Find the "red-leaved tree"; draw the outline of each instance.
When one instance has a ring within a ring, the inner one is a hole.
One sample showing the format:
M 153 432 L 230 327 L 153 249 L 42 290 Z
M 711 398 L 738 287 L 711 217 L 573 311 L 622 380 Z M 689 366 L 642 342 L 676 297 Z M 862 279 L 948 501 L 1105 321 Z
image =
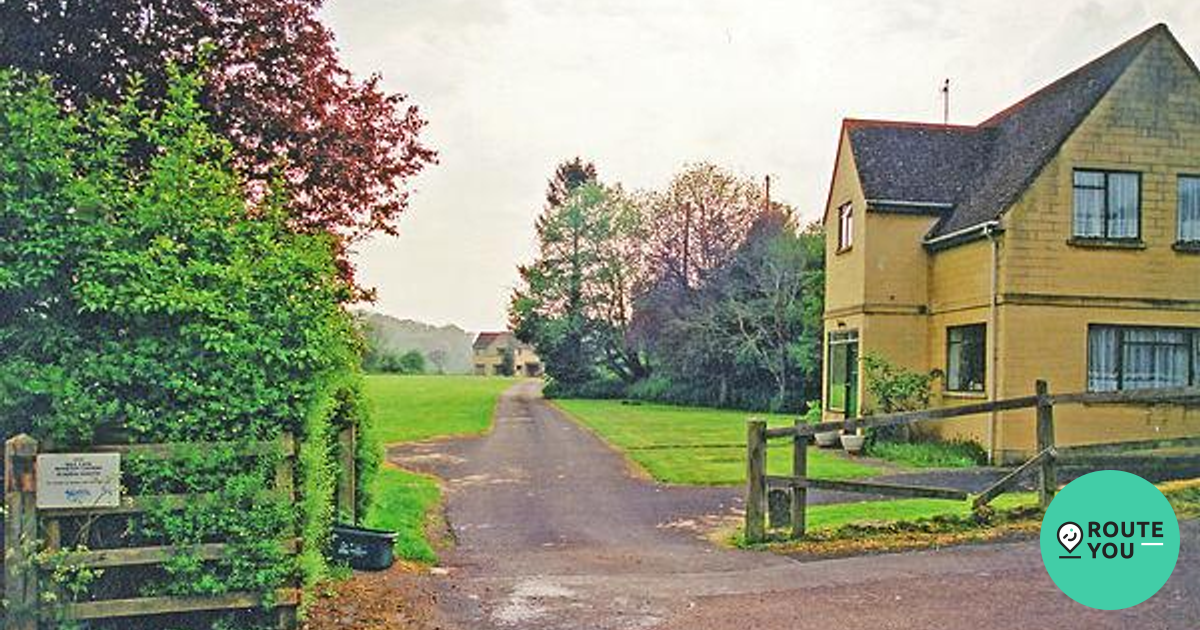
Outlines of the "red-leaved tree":
M 152 106 L 165 95 L 166 62 L 194 63 L 206 48 L 208 76 L 204 103 L 215 129 L 234 143 L 238 164 L 249 179 L 249 195 L 261 194 L 279 172 L 288 184 L 294 226 L 300 230 L 333 232 L 347 245 L 373 232 L 395 233 L 398 216 L 408 205 L 407 181 L 436 160 L 436 154 L 418 138 L 426 121 L 404 95 L 384 93 L 378 76 L 357 81 L 339 60 L 331 31 L 316 18 L 323 0 L 0 0 L 0 65 L 50 75 L 64 100 L 79 106 L 89 97 L 111 98 L 126 89 L 132 74 L 140 74 L 145 82 L 144 95 Z

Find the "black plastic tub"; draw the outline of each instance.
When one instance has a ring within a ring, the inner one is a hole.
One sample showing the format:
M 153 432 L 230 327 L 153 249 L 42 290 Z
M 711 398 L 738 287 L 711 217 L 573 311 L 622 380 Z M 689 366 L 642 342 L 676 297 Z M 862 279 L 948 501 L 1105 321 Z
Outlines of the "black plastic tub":
M 377 571 L 384 570 L 390 567 L 394 561 L 393 547 L 397 536 L 396 532 L 376 530 L 341 524 L 336 524 L 333 529 L 332 544 L 332 556 L 335 561 L 348 563 L 355 570 Z

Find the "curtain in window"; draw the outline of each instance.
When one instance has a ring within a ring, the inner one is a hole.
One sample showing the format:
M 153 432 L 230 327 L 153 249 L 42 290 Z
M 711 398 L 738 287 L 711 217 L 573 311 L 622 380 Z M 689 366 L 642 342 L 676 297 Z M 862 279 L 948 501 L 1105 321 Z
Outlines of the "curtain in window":
M 1103 173 L 1084 172 L 1076 171 L 1074 175 L 1074 235 L 1084 237 L 1104 237 L 1104 201 L 1105 197 Z
M 1172 387 L 1182 387 L 1188 385 L 1189 364 L 1191 360 L 1188 333 L 1179 330 L 1130 328 L 1125 331 L 1125 342 L 1122 349 L 1122 358 L 1125 389 Z
M 1134 238 L 1138 237 L 1139 225 L 1138 209 L 1139 201 L 1139 178 L 1137 174 L 1127 173 L 1109 173 L 1108 178 L 1108 238 Z
M 1116 391 L 1119 385 L 1118 366 L 1118 337 L 1116 328 L 1106 327 L 1091 327 L 1089 331 L 1088 364 L 1088 391 Z
M 1200 330 L 1193 331 L 1192 338 L 1193 342 L 1192 355 L 1192 371 L 1193 381 L 1190 385 L 1200 386 Z
M 1178 191 L 1179 195 L 1178 210 L 1178 240 L 1182 242 L 1200 242 L 1200 178 L 1194 177 L 1183 177 L 1179 179 Z

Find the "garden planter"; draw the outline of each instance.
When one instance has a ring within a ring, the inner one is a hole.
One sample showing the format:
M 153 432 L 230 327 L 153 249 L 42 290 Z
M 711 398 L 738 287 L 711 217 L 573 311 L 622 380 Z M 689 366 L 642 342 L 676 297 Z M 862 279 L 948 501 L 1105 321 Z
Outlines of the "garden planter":
M 389 568 L 394 562 L 393 547 L 397 536 L 395 532 L 368 529 L 347 525 L 335 525 L 333 529 L 332 546 L 332 554 L 335 561 L 346 562 L 355 570 L 377 571 Z
M 828 448 L 837 446 L 840 433 L 837 429 L 833 431 L 819 432 L 815 433 L 814 437 L 816 444 L 820 447 Z
M 866 437 L 865 435 L 844 434 L 840 436 L 841 443 L 844 450 L 850 454 L 859 454 L 862 452 Z

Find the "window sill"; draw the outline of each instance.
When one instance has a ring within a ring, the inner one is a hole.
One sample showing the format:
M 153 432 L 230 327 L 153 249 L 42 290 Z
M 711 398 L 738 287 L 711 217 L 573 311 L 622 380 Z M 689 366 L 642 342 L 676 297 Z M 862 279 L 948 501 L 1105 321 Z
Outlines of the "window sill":
M 1145 244 L 1141 239 L 1117 239 L 1074 237 L 1067 240 L 1067 244 L 1071 246 L 1084 248 L 1107 249 L 1143 250 L 1147 248 Z
M 1172 249 L 1177 252 L 1195 254 L 1200 254 L 1200 241 L 1178 241 L 1173 244 Z
M 986 392 L 974 391 L 943 391 L 941 395 L 945 398 L 968 399 L 986 400 L 988 396 Z

